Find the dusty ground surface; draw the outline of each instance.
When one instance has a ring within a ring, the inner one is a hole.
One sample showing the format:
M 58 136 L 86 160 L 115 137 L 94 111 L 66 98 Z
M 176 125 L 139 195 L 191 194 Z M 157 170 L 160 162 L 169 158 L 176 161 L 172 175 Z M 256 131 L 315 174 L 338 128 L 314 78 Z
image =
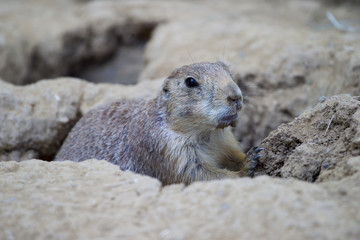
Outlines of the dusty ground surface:
M 0 79 L 0 128 L 0 239 L 86 239 L 90 238 L 143 239 L 360 239 L 360 172 L 360 111 L 360 48 L 360 8 L 355 1 L 277 0 L 269 1 L 148 1 L 56 1 L 34 0 L 22 1 L 0 0 Z M 150 98 L 156 95 L 164 78 L 175 68 L 192 62 L 222 60 L 229 63 L 235 79 L 245 93 L 246 103 L 234 133 L 244 151 L 260 142 L 266 149 L 256 168 L 256 178 L 196 183 L 189 186 L 177 185 L 162 187 L 157 180 L 121 171 L 106 162 L 92 160 L 81 163 L 64 162 L 56 163 L 29 159 L 51 160 L 74 123 L 91 108 L 121 98 Z M 337 30 L 330 22 L 327 13 L 331 13 L 344 26 L 354 27 L 354 32 Z M 100 82 L 137 83 L 136 85 L 106 84 Z M 99 84 L 95 84 L 66 76 L 80 77 Z
M 360 181 L 360 172 L 336 185 L 316 185 L 301 181 L 276 179 L 264 176 L 253 179 L 245 178 L 241 179 L 196 183 L 189 186 L 175 185 L 164 187 L 155 179 L 121 171 L 115 166 L 103 161 L 93 160 L 79 163 L 69 162 L 59 162 L 51 163 L 34 160 L 20 163 L 12 162 L 3 163 L 0 168 L 1 206 L 1 226 L 0 239 L 157 239 L 358 239 L 360 232 L 359 226 L 360 214 L 357 208 L 360 195 L 360 186 L 354 183 Z M 360 157 L 353 161 L 359 171 Z M 351 183 L 351 189 L 341 185 Z

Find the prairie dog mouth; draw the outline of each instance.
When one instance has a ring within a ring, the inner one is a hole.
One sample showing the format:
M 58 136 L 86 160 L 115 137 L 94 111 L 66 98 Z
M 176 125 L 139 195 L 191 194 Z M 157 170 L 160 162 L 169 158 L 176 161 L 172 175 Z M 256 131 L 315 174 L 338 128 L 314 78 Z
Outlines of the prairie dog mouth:
M 218 121 L 217 129 L 218 128 L 223 128 L 227 127 L 231 125 L 233 127 L 237 126 L 236 125 L 236 122 L 238 117 L 238 113 L 232 115 L 228 115 L 221 117 Z

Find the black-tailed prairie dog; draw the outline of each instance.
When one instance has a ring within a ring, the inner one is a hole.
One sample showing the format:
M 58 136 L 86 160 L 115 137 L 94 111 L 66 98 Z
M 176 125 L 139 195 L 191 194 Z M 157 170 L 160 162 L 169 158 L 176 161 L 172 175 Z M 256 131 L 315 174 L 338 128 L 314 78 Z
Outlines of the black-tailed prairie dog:
M 233 80 L 226 65 L 221 62 L 212 63 L 204 62 L 180 67 L 172 72 L 164 82 L 159 94 L 153 100 L 121 100 L 95 109 L 83 116 L 71 131 L 54 160 L 63 160 L 82 161 L 88 159 L 103 159 L 117 165 L 123 170 L 128 170 L 158 178 L 163 184 L 180 183 L 188 184 L 194 181 L 231 178 L 248 175 L 250 162 L 259 158 L 258 152 L 262 149 L 253 148 L 247 155 L 241 152 L 229 126 L 235 125 L 243 103 L 243 96 L 241 90 Z

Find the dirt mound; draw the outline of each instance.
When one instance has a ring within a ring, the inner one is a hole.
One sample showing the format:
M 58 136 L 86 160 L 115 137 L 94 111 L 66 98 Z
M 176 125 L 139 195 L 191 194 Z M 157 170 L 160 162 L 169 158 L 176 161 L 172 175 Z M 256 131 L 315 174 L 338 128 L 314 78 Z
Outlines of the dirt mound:
M 260 161 L 256 170 L 256 175 L 265 174 L 285 178 L 292 177 L 311 182 L 318 181 L 318 182 L 336 180 L 352 175 L 355 171 L 353 167 L 348 163 L 349 159 L 360 156 L 360 98 L 347 95 L 339 95 L 327 99 L 323 99 L 313 108 L 306 111 L 290 123 L 282 125 L 275 130 L 263 141 L 262 145 L 266 150 L 263 157 Z

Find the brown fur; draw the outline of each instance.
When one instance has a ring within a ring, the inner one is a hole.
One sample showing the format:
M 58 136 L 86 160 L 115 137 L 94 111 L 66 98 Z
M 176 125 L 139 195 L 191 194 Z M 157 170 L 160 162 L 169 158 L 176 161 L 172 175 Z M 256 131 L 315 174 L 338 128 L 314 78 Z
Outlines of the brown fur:
M 181 67 L 172 72 L 170 76 L 165 80 L 161 91 L 156 98 L 149 101 L 139 100 L 124 100 L 115 102 L 91 111 L 82 118 L 72 130 L 57 155 L 55 160 L 66 160 L 81 161 L 93 158 L 106 160 L 117 165 L 123 170 L 128 170 L 158 178 L 165 184 L 178 183 L 182 182 L 188 184 L 194 181 L 230 178 L 246 175 L 248 170 L 246 155 L 239 150 L 237 142 L 228 126 L 236 122 L 228 117 L 235 114 L 241 109 L 242 101 L 242 94 L 239 88 L 233 81 L 225 64 L 218 62 L 216 63 L 198 63 Z M 190 88 L 184 83 L 187 77 L 192 77 L 198 82 L 200 86 Z

